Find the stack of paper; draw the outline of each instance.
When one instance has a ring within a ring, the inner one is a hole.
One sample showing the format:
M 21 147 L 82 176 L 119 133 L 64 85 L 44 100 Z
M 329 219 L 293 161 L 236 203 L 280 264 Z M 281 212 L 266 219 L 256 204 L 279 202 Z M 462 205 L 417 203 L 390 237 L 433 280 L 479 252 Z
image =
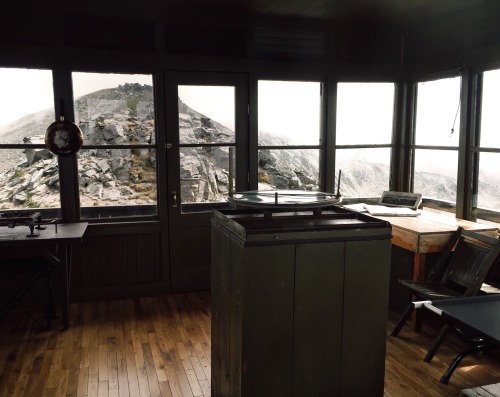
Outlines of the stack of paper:
M 390 207 L 379 205 L 372 205 L 364 204 L 364 207 L 370 215 L 377 216 L 417 216 L 421 214 L 417 211 L 409 208 L 399 207 Z

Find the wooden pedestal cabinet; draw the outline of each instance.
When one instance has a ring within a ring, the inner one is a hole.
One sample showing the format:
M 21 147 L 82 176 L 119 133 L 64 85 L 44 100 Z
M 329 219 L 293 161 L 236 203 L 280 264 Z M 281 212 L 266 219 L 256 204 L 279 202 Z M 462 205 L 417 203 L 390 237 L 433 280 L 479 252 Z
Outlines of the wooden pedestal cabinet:
M 320 215 L 283 217 L 257 217 L 253 211 L 239 211 L 215 212 L 212 221 L 212 397 L 312 397 L 319 396 L 372 397 L 383 396 L 385 363 L 385 348 L 391 244 L 391 224 L 349 212 L 343 220 L 332 211 L 333 222 L 320 222 L 331 214 L 326 210 Z

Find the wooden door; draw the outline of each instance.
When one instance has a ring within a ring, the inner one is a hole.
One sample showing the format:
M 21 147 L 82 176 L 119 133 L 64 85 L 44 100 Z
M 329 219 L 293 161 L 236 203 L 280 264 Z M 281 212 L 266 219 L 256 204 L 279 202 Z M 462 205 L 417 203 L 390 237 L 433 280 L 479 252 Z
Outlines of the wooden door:
M 212 209 L 229 208 L 226 199 L 231 192 L 247 189 L 248 171 L 247 149 L 248 145 L 248 87 L 246 75 L 240 74 L 225 74 L 198 72 L 166 72 L 165 80 L 166 88 L 166 146 L 169 219 L 170 275 L 172 292 L 206 289 L 210 289 L 210 218 Z

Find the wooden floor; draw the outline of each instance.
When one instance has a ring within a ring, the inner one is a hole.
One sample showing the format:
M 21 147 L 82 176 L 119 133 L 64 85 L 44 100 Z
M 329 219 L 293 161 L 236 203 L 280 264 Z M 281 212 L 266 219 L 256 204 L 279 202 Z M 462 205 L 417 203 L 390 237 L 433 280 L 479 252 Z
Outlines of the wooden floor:
M 209 293 L 189 293 L 163 297 L 93 303 L 71 304 L 71 328 L 66 331 L 59 331 L 60 322 L 55 320 L 51 331 L 45 331 L 22 311 L 11 312 L 0 326 L 0 396 L 131 396 L 210 396 L 210 297 Z M 500 352 L 466 358 L 457 370 L 448 385 L 439 384 L 439 379 L 462 344 L 454 338 L 448 340 L 431 363 L 423 363 L 423 359 L 436 326 L 425 325 L 421 334 L 414 333 L 409 326 L 403 328 L 398 338 L 387 337 L 385 397 L 458 396 L 461 389 L 500 381 Z M 388 333 L 398 317 L 390 312 L 388 327 Z

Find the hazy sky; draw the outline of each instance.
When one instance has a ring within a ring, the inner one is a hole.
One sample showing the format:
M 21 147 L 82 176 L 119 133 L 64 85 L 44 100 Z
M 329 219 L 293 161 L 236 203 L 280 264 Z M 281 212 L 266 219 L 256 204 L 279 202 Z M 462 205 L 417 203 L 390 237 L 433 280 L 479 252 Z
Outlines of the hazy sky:
M 178 87 L 178 93 L 181 100 L 184 104 L 234 131 L 235 125 L 235 92 L 234 87 L 226 86 L 199 86 L 183 85 Z
M 52 76 L 51 70 L 42 70 L 6 68 L 0 69 L 0 126 L 16 120 L 28 114 L 54 107 Z M 99 74 L 97 73 L 73 73 L 73 83 L 74 97 L 77 98 L 81 96 L 101 89 L 117 87 L 119 84 L 130 83 L 136 83 L 152 85 L 152 77 L 148 75 Z
M 320 82 L 300 82 L 260 81 L 259 86 L 259 129 L 270 131 L 280 135 L 289 135 L 296 143 L 316 144 L 319 134 Z M 374 137 L 389 136 L 388 130 L 392 130 L 392 101 L 394 90 L 392 83 L 374 84 L 368 90 L 365 84 L 340 83 L 338 94 L 339 99 L 337 125 L 340 145 L 345 138 L 350 144 L 365 143 L 389 143 L 377 141 Z M 48 70 L 1 68 L 0 73 L 0 125 L 8 123 L 28 114 L 53 107 L 52 71 Z M 435 82 L 419 84 L 419 111 L 417 118 L 417 136 L 425 137 L 423 144 L 458 146 L 459 117 L 455 120 L 458 103 L 460 78 L 439 80 L 439 90 L 449 92 L 444 97 L 432 88 Z M 180 97 L 187 105 L 234 130 L 234 91 L 233 87 L 182 86 L 178 88 Z M 485 72 L 485 88 L 483 92 L 483 141 L 486 147 L 500 147 L 499 133 L 500 115 L 498 108 L 500 85 L 500 71 Z M 83 73 L 75 72 L 73 76 L 73 86 L 75 98 L 100 89 L 114 87 L 126 83 L 152 84 L 152 76 L 115 74 Z M 449 133 L 455 122 L 455 132 L 452 137 Z M 426 113 L 425 123 L 418 117 Z
M 53 107 L 54 102 L 53 98 L 52 71 L 16 69 L 1 69 L 0 74 L 0 125 L 6 124 L 16 120 L 28 114 L 41 110 Z
M 291 144 L 319 145 L 320 129 L 321 87 L 320 82 L 303 82 L 269 81 L 262 80 L 258 84 L 258 131 L 266 131 L 278 136 L 287 137 Z
M 113 88 L 126 83 L 138 83 L 142 85 L 146 84 L 152 86 L 153 82 L 151 75 L 123 74 L 109 74 L 91 73 L 75 72 L 72 74 L 73 86 L 73 94 L 75 98 L 77 98 L 86 94 L 107 88 Z

